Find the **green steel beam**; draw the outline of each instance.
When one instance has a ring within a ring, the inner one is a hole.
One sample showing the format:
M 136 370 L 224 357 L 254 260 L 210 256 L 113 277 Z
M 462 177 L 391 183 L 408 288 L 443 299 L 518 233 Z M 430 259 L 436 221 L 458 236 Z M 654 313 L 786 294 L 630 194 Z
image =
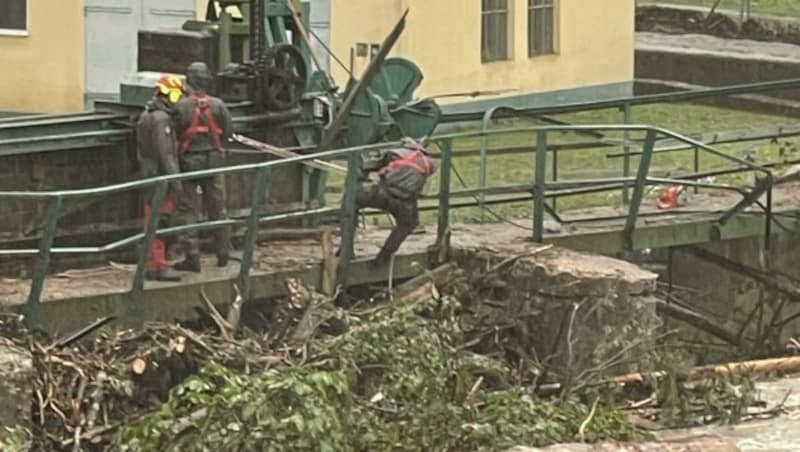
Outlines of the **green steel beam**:
M 630 202 L 629 211 L 623 231 L 627 248 L 633 247 L 632 234 L 635 228 L 644 194 L 648 175 L 650 170 L 650 165 L 656 137 L 656 132 L 648 129 L 642 155 L 640 161 L 633 193 Z
M 262 168 L 257 172 L 255 182 L 253 188 L 251 210 L 247 225 L 247 231 L 243 246 L 244 250 L 237 282 L 243 300 L 249 300 L 250 292 L 249 282 L 251 277 L 249 277 L 255 250 L 260 216 L 268 196 L 270 177 L 270 168 Z
M 538 242 L 542 241 L 544 234 L 544 220 L 545 198 L 546 174 L 547 146 L 547 130 L 538 130 L 536 138 L 536 144 L 535 163 L 533 221 L 533 239 Z
M 724 225 L 720 225 L 714 216 L 695 216 L 678 220 L 674 222 L 663 220 L 655 220 L 650 224 L 641 225 L 633 231 L 630 250 L 637 251 L 649 249 L 656 249 L 699 244 L 763 236 L 766 231 L 764 214 L 744 214 L 733 217 Z M 613 254 L 626 250 L 624 232 L 617 226 L 611 225 L 606 229 L 599 229 L 583 233 L 579 232 L 568 235 L 553 235 L 545 237 L 544 242 L 576 250 L 605 254 Z M 782 211 L 779 220 L 773 220 L 773 224 L 779 224 L 780 228 L 773 228 L 773 234 L 782 231 L 800 231 L 800 211 L 794 211 Z
M 47 208 L 43 232 L 39 244 L 39 252 L 35 263 L 34 272 L 31 281 L 31 285 L 25 311 L 25 322 L 29 327 L 37 325 L 40 319 L 40 300 L 49 265 L 50 253 L 55 236 L 57 223 L 62 204 L 63 198 L 59 196 L 55 196 L 50 202 Z
M 440 144 L 441 153 L 440 176 L 440 184 L 438 206 L 437 243 L 441 243 L 449 227 L 450 192 L 451 178 L 452 152 L 453 143 L 452 140 L 443 140 Z M 483 199 L 480 204 L 483 205 Z
M 337 283 L 344 286 L 348 285 L 350 263 L 354 256 L 354 242 L 355 230 L 357 226 L 357 194 L 359 187 L 359 181 L 358 181 L 362 165 L 360 153 L 350 153 L 348 160 L 348 169 L 345 184 L 345 190 L 342 200 L 342 209 L 340 225 L 341 231 L 341 238 L 339 262 L 337 270 Z

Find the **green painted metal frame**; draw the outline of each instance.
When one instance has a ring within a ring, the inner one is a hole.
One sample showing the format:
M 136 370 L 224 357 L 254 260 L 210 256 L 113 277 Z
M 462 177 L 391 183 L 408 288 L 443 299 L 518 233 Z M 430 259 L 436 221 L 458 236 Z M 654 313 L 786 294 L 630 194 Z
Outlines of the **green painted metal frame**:
M 247 230 L 244 242 L 243 253 L 240 270 L 237 281 L 241 296 L 246 300 L 249 296 L 250 291 L 249 282 L 249 278 L 255 250 L 259 221 L 262 214 L 269 191 L 271 168 L 267 167 L 258 169 L 253 187 L 251 211 L 247 223 Z
M 615 108 L 623 112 L 622 124 L 630 125 L 633 119 L 632 106 L 687 101 L 720 96 L 770 91 L 800 87 L 800 78 L 783 80 L 734 85 L 696 90 L 690 90 L 629 97 L 591 102 L 585 102 L 544 107 L 520 108 L 503 105 L 497 105 L 481 113 L 459 113 L 442 116 L 441 123 L 456 122 L 481 121 L 480 145 L 478 152 L 480 161 L 479 165 L 478 188 L 485 189 L 488 183 L 488 161 L 489 127 L 495 118 L 522 117 L 530 117 Z M 627 177 L 630 173 L 630 160 L 633 155 L 630 144 L 629 131 L 625 131 L 623 150 L 623 175 Z M 479 200 L 480 222 L 485 221 L 485 195 L 481 194 Z M 629 203 L 629 185 L 625 185 L 622 191 L 623 203 Z M 695 146 L 695 172 L 700 172 L 699 151 Z M 554 158 L 553 180 L 557 181 L 557 157 Z M 547 151 L 557 153 L 559 149 L 553 148 Z M 664 150 L 660 152 L 668 152 L 671 150 Z
M 624 233 L 628 237 L 635 237 L 635 227 L 646 184 L 677 183 L 734 190 L 741 190 L 730 186 L 648 176 L 656 138 L 664 136 L 719 156 L 765 175 L 761 186 L 746 195 L 734 213 L 727 212 L 723 219 L 738 218 L 735 214 L 748 204 L 757 203 L 756 191 L 769 189 L 773 180 L 768 170 L 751 162 L 729 155 L 705 144 L 665 129 L 643 125 L 553 125 L 548 126 L 500 129 L 484 132 L 464 132 L 433 137 L 431 141 L 438 144 L 441 151 L 441 178 L 438 199 L 439 215 L 437 233 L 441 240 L 449 228 L 450 208 L 459 206 L 450 202 L 451 198 L 469 193 L 532 193 L 534 200 L 533 239 L 544 240 L 544 214 L 547 208 L 545 199 L 575 193 L 575 187 L 586 192 L 607 190 L 615 184 L 634 183 L 634 191 Z M 249 289 L 247 281 L 254 251 L 257 225 L 294 218 L 317 218 L 322 215 L 340 213 L 342 232 L 340 261 L 337 276 L 338 283 L 346 286 L 354 253 L 353 247 L 357 211 L 356 200 L 361 170 L 361 156 L 363 152 L 399 145 L 394 142 L 332 150 L 283 159 L 152 178 L 97 188 L 46 192 L 0 192 L 0 200 L 46 200 L 50 202 L 38 249 L 0 250 L 0 256 L 15 255 L 38 255 L 27 304 L 27 321 L 35 325 L 38 321 L 38 308 L 51 254 L 103 252 L 137 244 L 141 247 L 130 295 L 134 300 L 141 296 L 149 246 L 153 238 L 190 231 L 212 229 L 243 222 L 235 219 L 200 222 L 158 230 L 159 209 L 155 209 L 146 231 L 100 247 L 79 247 L 65 248 L 53 247 L 58 215 L 63 200 L 83 196 L 112 195 L 119 192 L 149 188 L 154 190 L 152 205 L 161 205 L 168 185 L 172 182 L 235 172 L 256 171 L 256 176 L 244 248 L 245 253 L 238 281 L 245 294 Z M 547 133 L 584 132 L 590 131 L 614 131 L 647 133 L 636 179 L 625 177 L 560 182 L 547 180 Z M 451 192 L 450 187 L 454 140 L 503 133 L 527 133 L 535 137 L 535 174 L 532 188 L 526 185 L 486 188 L 463 192 Z M 263 215 L 262 209 L 272 168 L 317 159 L 326 160 L 348 158 L 348 169 L 341 208 L 324 208 L 268 215 Z

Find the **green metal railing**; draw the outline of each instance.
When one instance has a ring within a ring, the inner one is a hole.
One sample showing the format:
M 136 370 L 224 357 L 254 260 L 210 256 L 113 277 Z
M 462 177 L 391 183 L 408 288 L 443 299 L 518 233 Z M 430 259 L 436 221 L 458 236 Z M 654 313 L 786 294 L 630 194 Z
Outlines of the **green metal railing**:
M 338 283 L 346 285 L 350 264 L 354 256 L 353 243 L 357 219 L 356 196 L 358 190 L 362 154 L 372 150 L 384 149 L 400 143 L 382 143 L 373 145 L 340 149 L 277 160 L 146 179 L 97 188 L 43 192 L 0 192 L 0 203 L 11 200 L 48 202 L 38 248 L 0 250 L 0 256 L 37 256 L 25 309 L 27 321 L 36 324 L 39 319 L 40 301 L 51 255 L 106 253 L 139 244 L 138 260 L 130 288 L 130 309 L 135 309 L 143 293 L 145 270 L 151 243 L 154 238 L 245 223 L 244 253 L 237 281 L 243 296 L 247 297 L 258 226 L 269 223 L 338 214 L 341 222 L 341 251 L 337 277 Z M 732 156 L 691 138 L 660 128 L 643 125 L 554 125 L 550 126 L 500 129 L 480 132 L 464 132 L 437 136 L 430 141 L 440 149 L 440 183 L 434 208 L 438 209 L 437 243 L 443 243 L 450 225 L 450 207 L 463 207 L 452 202 L 452 198 L 493 194 L 522 194 L 533 199 L 533 240 L 544 240 L 544 216 L 549 210 L 545 200 L 586 193 L 616 190 L 629 184 L 633 189 L 623 231 L 629 247 L 632 234 L 635 229 L 647 185 L 675 184 L 735 191 L 743 195 L 743 200 L 718 220 L 723 223 L 737 212 L 756 202 L 760 195 L 771 188 L 772 178 L 770 171 L 751 162 Z M 53 247 L 59 215 L 64 201 L 73 198 L 92 196 L 112 196 L 121 192 L 148 188 L 153 191 L 150 205 L 161 206 L 171 182 L 239 172 L 255 172 L 250 212 L 248 218 L 198 222 L 180 226 L 158 229 L 160 210 L 155 208 L 145 231 L 102 246 L 90 247 Z M 610 131 L 645 134 L 636 175 L 632 176 L 564 181 L 547 180 L 546 170 L 550 148 L 548 137 L 553 133 Z M 534 157 L 532 183 L 509 186 L 469 188 L 456 191 L 451 190 L 451 176 L 453 172 L 454 144 L 456 140 L 510 133 L 530 135 L 531 150 Z M 341 206 L 265 215 L 263 208 L 270 187 L 271 171 L 278 166 L 302 163 L 315 159 L 347 159 L 348 166 Z M 712 154 L 741 166 L 744 171 L 755 171 L 763 173 L 761 185 L 750 190 L 730 185 L 699 182 L 682 178 L 662 178 L 649 176 L 656 139 L 666 137 Z
M 478 179 L 478 188 L 485 189 L 488 185 L 488 169 L 487 160 L 490 152 L 488 135 L 492 122 L 498 119 L 519 118 L 538 118 L 554 121 L 544 116 L 551 115 L 601 110 L 615 108 L 622 113 L 622 124 L 629 125 L 633 122 L 632 107 L 656 104 L 694 101 L 716 97 L 748 94 L 800 88 L 800 78 L 742 84 L 644 95 L 588 102 L 572 103 L 541 107 L 520 108 L 498 104 L 482 113 L 464 113 L 448 114 L 443 118 L 443 122 L 453 122 L 480 121 L 483 134 L 480 141 L 479 154 L 480 161 Z M 622 157 L 622 172 L 624 177 L 631 177 L 631 157 L 642 154 L 632 152 L 630 137 L 626 130 L 622 142 L 622 153 L 607 156 L 611 158 Z M 800 136 L 800 129 L 794 128 L 790 130 L 778 130 L 773 134 L 762 136 L 756 135 L 730 139 L 725 143 L 734 143 L 764 139 Z M 692 149 L 694 153 L 694 173 L 700 173 L 700 153 L 698 148 L 687 141 L 682 144 L 656 149 L 654 153 L 666 153 Z M 560 150 L 569 149 L 580 149 L 582 144 L 550 148 L 553 180 L 558 180 L 558 159 Z M 481 223 L 486 219 L 485 194 L 480 194 L 478 201 Z M 630 184 L 624 183 L 622 187 L 622 197 L 624 204 L 630 201 Z M 593 145 L 618 146 L 620 144 L 594 143 Z

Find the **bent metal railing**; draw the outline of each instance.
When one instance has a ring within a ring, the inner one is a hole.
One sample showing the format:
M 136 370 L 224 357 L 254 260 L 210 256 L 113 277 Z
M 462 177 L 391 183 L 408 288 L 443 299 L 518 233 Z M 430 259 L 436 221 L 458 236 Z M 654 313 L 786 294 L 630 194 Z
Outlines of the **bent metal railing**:
M 260 163 L 239 165 L 139 180 L 97 188 L 40 192 L 0 191 L 0 203 L 15 200 L 48 202 L 38 248 L 24 249 L 0 249 L 0 256 L 36 256 L 30 287 L 24 311 L 29 324 L 38 324 L 41 297 L 51 255 L 62 254 L 93 254 L 109 252 L 139 244 L 138 258 L 129 294 L 129 309 L 135 309 L 143 293 L 146 264 L 153 238 L 246 223 L 242 262 L 237 281 L 243 296 L 248 296 L 250 273 L 259 225 L 288 220 L 339 214 L 341 229 L 341 251 L 336 278 L 340 284 L 346 284 L 350 264 L 354 256 L 353 241 L 357 222 L 356 195 L 358 188 L 362 154 L 372 150 L 383 149 L 400 143 L 381 143 L 372 145 L 333 150 Z M 742 200 L 718 219 L 721 224 L 754 203 L 765 193 L 771 193 L 773 179 L 769 170 L 752 162 L 732 156 L 691 138 L 660 128 L 644 125 L 555 125 L 551 126 L 501 129 L 482 132 L 463 132 L 437 136 L 431 140 L 440 150 L 440 181 L 438 193 L 434 197 L 438 211 L 437 244 L 445 244 L 450 221 L 451 198 L 487 194 L 526 194 L 533 198 L 533 240 L 543 241 L 545 211 L 557 216 L 546 204 L 545 200 L 582 193 L 616 190 L 627 185 L 634 187 L 623 230 L 629 248 L 640 210 L 647 185 L 673 184 L 736 191 L 742 195 Z M 64 199 L 101 195 L 110 196 L 127 190 L 153 189 L 151 205 L 161 205 L 171 182 L 245 171 L 255 171 L 250 214 L 247 218 L 197 222 L 180 226 L 159 229 L 160 209 L 154 209 L 145 231 L 101 246 L 89 247 L 53 247 L 59 215 Z M 546 171 L 548 160 L 548 134 L 583 131 L 612 131 L 632 133 L 646 133 L 636 176 L 566 181 L 548 181 Z M 490 187 L 451 191 L 451 181 L 454 140 L 506 133 L 530 134 L 535 157 L 533 183 L 504 187 Z M 348 168 L 340 207 L 329 207 L 267 215 L 262 211 L 270 186 L 270 173 L 276 167 L 315 160 L 347 159 Z M 731 185 L 700 182 L 679 178 L 649 177 L 650 166 L 656 140 L 661 135 L 705 151 L 742 166 L 743 170 L 761 172 L 764 176 L 756 187 L 745 189 Z M 769 201 L 765 211 L 769 218 L 771 208 Z M 767 217 L 767 228 L 771 220 Z

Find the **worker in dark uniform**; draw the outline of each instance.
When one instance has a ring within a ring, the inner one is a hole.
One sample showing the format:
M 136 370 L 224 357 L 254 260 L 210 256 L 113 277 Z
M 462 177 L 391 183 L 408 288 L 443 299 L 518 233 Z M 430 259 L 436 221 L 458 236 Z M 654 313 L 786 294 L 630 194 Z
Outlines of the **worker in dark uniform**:
M 175 127 L 176 105 L 183 95 L 183 84 L 177 76 L 163 75 L 156 84 L 154 96 L 147 104 L 137 123 L 137 148 L 142 178 L 146 178 L 179 173 L 177 137 Z M 151 280 L 172 281 L 179 281 L 181 277 L 169 271 L 166 259 L 166 243 L 156 236 L 152 242 L 147 268 L 146 278 Z M 176 199 L 181 194 L 182 184 L 177 181 L 169 185 L 167 194 L 161 206 L 160 227 L 168 227 L 175 209 Z M 144 195 L 144 218 L 145 228 L 149 225 L 152 214 L 151 200 L 153 193 L 153 189 L 146 189 Z
M 357 195 L 357 208 L 371 207 L 389 212 L 395 220 L 396 225 L 382 247 L 375 260 L 376 266 L 385 264 L 419 223 L 418 198 L 424 187 L 426 180 L 436 169 L 435 163 L 428 154 L 424 147 L 409 138 L 404 138 L 401 147 L 382 151 L 365 159 L 363 166 L 364 177 L 376 171 L 380 178 L 378 182 L 362 185 Z
M 207 65 L 201 62 L 195 62 L 188 67 L 186 75 L 186 94 L 177 105 L 178 115 L 177 129 L 179 140 L 179 157 L 181 171 L 186 172 L 205 170 L 220 166 L 220 162 L 226 157 L 225 143 L 232 134 L 232 117 L 222 100 L 207 94 L 213 80 Z M 210 220 L 227 219 L 227 214 L 224 184 L 224 176 L 219 175 L 183 181 L 183 196 L 178 200 L 178 214 L 181 224 L 187 224 L 201 217 L 203 210 L 207 211 Z M 186 259 L 175 266 L 176 270 L 200 272 L 200 251 L 197 231 L 185 234 L 181 239 L 186 252 Z M 230 244 L 230 227 L 215 229 L 215 243 L 218 266 L 224 267 L 228 265 Z M 199 205 L 197 193 L 198 187 L 202 193 L 202 206 Z

